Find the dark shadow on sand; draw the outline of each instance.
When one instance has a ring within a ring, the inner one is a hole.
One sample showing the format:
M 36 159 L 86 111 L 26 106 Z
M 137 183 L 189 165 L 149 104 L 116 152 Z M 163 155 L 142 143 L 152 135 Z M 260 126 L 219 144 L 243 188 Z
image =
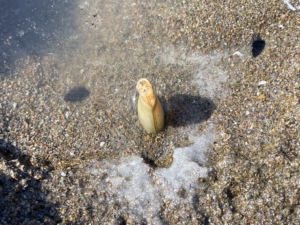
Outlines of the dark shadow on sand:
M 88 98 L 90 94 L 90 92 L 84 87 L 76 87 L 72 89 L 64 96 L 64 100 L 68 102 L 80 102 Z
M 266 43 L 265 40 L 262 39 L 260 35 L 261 34 L 255 33 L 253 35 L 252 50 L 252 54 L 255 59 L 258 56 L 264 51 Z
M 0 224 L 56 224 L 62 221 L 57 210 L 58 205 L 50 202 L 47 200 L 46 195 L 42 189 L 41 180 L 49 178 L 49 173 L 52 169 L 49 163 L 47 170 L 35 167 L 31 164 L 29 156 L 24 154 L 10 143 L 5 142 L 3 139 L 0 139 L 0 160 L 6 167 L 6 171 L 11 171 L 10 175 L 0 170 Z M 35 177 L 38 173 L 40 175 Z
M 197 124 L 209 119 L 216 108 L 216 106 L 213 101 L 208 98 L 183 94 L 176 94 L 170 98 L 166 104 L 167 108 L 165 109 L 166 115 L 166 125 L 175 127 L 191 125 L 192 124 Z
M 0 138 L 0 217 L 0 224 L 57 224 L 62 222 L 57 209 L 58 205 L 47 200 L 47 194 L 42 189 L 42 180 L 51 178 L 50 173 L 54 169 L 48 160 L 40 161 L 41 166 L 36 166 L 32 165 L 30 156 L 23 153 L 10 142 L 5 140 L 5 135 L 4 138 Z M 0 129 L 0 135 L 9 132 L 9 123 L 11 118 L 6 115 L 5 110 L 2 110 L 2 117 L 0 117 L 3 121 L 3 125 Z

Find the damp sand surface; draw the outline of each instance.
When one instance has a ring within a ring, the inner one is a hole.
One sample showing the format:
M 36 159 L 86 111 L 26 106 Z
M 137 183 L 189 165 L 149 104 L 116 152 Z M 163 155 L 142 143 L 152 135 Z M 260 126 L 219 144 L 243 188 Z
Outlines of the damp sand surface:
M 268 1 L 252 3 L 245 1 L 210 1 L 81 1 L 50 1 L 43 3 L 34 0 L 9 2 L 0 0 L 1 5 L 0 64 L 0 145 L 0 218 L 1 224 L 226 224 L 297 224 L 300 215 L 299 200 L 300 177 L 299 168 L 299 98 L 300 60 L 299 43 L 300 31 L 299 2 L 295 1 Z M 134 99 L 136 82 L 143 77 L 150 80 L 163 105 L 166 116 L 166 128 L 156 135 L 147 134 L 140 125 L 136 113 Z

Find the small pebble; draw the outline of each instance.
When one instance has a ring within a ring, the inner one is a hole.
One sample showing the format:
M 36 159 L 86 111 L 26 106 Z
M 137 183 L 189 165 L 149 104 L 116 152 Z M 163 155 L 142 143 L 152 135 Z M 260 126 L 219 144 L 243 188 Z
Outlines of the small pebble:
M 68 119 L 69 115 L 69 111 L 66 111 L 65 114 L 65 118 Z
M 100 147 L 103 147 L 105 143 L 106 142 L 100 142 Z
M 61 176 L 64 177 L 66 176 L 66 173 L 65 172 L 61 172 Z
M 261 81 L 257 84 L 259 85 L 257 86 L 266 85 L 267 82 L 265 81 Z
M 243 54 L 238 51 L 237 51 L 233 53 L 233 56 L 237 55 L 238 56 L 243 56 Z

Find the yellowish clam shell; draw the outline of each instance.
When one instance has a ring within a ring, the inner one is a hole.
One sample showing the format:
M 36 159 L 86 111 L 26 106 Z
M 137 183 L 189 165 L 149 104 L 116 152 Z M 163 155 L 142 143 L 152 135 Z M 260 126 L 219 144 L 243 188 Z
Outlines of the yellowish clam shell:
M 138 104 L 137 102 L 138 117 L 141 124 L 147 132 L 154 133 L 154 134 L 158 132 L 163 129 L 164 125 L 164 113 L 162 107 L 162 106 L 153 89 L 151 84 L 147 79 L 143 78 L 137 82 L 137 84 L 136 88 L 139 93 Z

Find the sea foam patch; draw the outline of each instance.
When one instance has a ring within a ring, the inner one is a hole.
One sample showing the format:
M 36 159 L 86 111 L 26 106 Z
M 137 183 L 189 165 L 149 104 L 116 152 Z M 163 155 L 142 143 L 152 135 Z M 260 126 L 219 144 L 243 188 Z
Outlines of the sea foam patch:
M 119 206 L 119 215 L 127 215 L 127 220 L 138 222 L 146 221 L 147 224 L 163 224 L 161 217 L 162 206 L 168 208 L 163 210 L 180 209 L 181 217 L 187 217 L 197 221 L 197 215 L 193 208 L 193 202 L 196 195 L 202 184 L 198 180 L 201 178 L 207 178 L 209 170 L 205 156 L 205 152 L 208 151 L 214 140 L 213 128 L 211 127 L 205 132 L 198 136 L 191 136 L 190 140 L 194 142 L 191 146 L 175 149 L 173 156 L 173 164 L 168 168 L 158 168 L 153 171 L 143 160 L 140 156 L 130 156 L 122 158 L 119 162 L 99 161 L 95 160 L 88 170 L 95 177 L 89 186 L 96 190 L 107 193 L 109 200 L 104 203 Z

